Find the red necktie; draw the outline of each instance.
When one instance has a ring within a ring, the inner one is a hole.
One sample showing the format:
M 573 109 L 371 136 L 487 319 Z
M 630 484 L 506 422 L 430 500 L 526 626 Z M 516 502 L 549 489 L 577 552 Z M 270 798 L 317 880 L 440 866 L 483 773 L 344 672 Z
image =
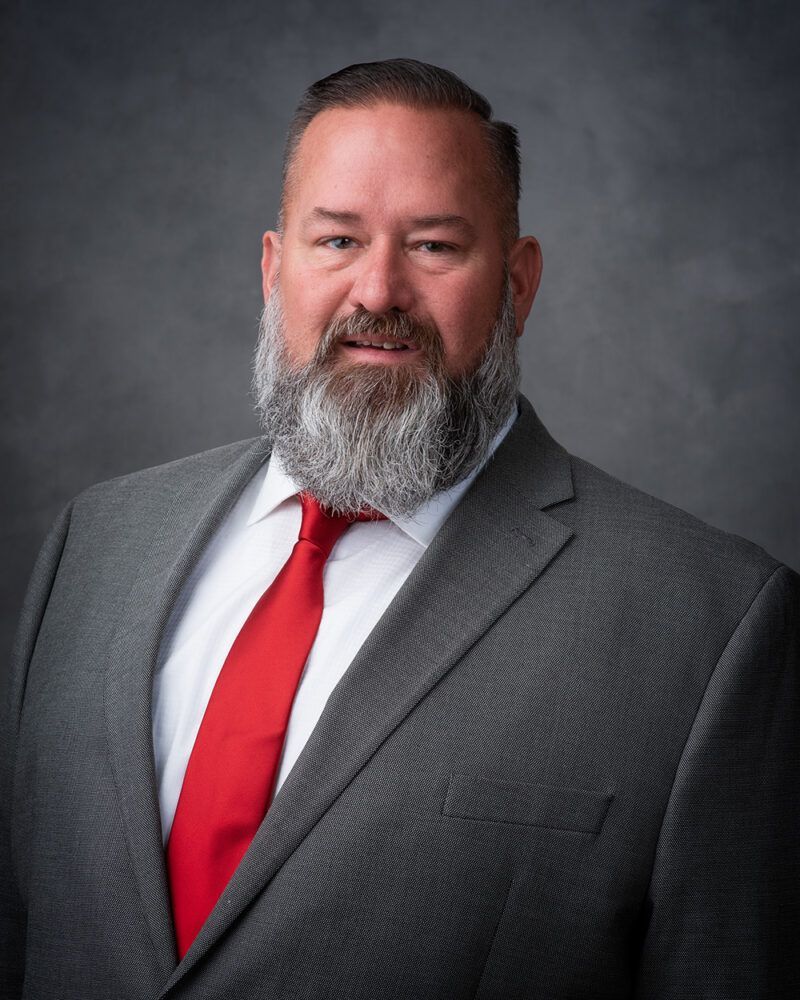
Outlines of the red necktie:
M 276 780 L 291 707 L 301 675 L 316 636 L 323 610 L 323 567 L 336 542 L 356 517 L 329 516 L 309 494 L 300 494 L 303 510 L 300 535 L 287 562 L 253 609 L 234 642 L 214 686 L 189 759 L 167 847 L 167 865 L 179 957 L 183 957 L 232 876 L 268 809 Z M 377 519 L 383 515 L 372 513 L 359 516 L 359 520 Z

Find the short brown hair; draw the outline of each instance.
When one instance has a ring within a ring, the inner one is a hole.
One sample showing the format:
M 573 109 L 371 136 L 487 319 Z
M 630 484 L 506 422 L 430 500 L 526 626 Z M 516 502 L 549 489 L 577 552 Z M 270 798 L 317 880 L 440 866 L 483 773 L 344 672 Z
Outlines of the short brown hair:
M 504 237 L 509 244 L 519 236 L 520 157 L 517 130 L 510 124 L 492 119 L 492 108 L 486 98 L 471 88 L 451 71 L 406 57 L 381 61 L 350 65 L 314 83 L 305 91 L 294 113 L 288 130 L 283 159 L 283 183 L 279 227 L 283 226 L 288 178 L 302 136 L 313 118 L 322 111 L 340 107 L 368 107 L 381 102 L 393 103 L 410 107 L 460 110 L 477 114 L 483 127 L 501 200 L 501 223 Z

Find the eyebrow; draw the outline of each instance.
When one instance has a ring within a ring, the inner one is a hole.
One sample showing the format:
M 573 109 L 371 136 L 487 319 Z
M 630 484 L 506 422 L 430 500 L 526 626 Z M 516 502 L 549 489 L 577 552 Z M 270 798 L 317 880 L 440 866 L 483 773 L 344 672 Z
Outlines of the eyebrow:
M 458 215 L 448 214 L 446 215 L 433 215 L 416 218 L 411 220 L 412 229 L 426 229 L 445 228 L 460 229 L 474 234 L 474 228 L 470 222 L 465 218 Z
M 359 213 L 335 211 L 321 207 L 315 207 L 309 215 L 306 221 L 310 223 L 317 221 L 326 221 L 346 225 L 352 225 L 361 223 L 362 219 Z
M 425 216 L 409 219 L 409 225 L 413 230 L 443 228 L 458 229 L 474 235 L 474 227 L 465 217 L 454 214 L 442 214 Z M 341 225 L 359 225 L 364 221 L 359 213 L 347 211 L 337 211 L 318 206 L 311 211 L 306 220 L 306 224 L 311 224 L 322 221 L 335 223 Z

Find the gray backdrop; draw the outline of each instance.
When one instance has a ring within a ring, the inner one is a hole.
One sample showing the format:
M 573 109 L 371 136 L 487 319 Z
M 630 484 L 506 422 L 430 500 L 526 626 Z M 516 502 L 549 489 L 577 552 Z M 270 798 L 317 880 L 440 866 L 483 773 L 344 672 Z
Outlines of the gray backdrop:
M 110 2 L 103 0 L 3 3 L 3 419 L 3 641 L 7 638 L 34 555 L 51 518 L 72 495 L 92 482 L 256 433 L 248 396 L 249 364 L 260 305 L 258 264 L 261 232 L 275 221 L 281 141 L 292 108 L 305 84 L 351 62 L 404 54 L 446 65 L 489 96 L 498 114 L 520 126 L 524 159 L 523 227 L 543 242 L 546 273 L 523 343 L 524 386 L 557 439 L 581 456 L 725 529 L 748 536 L 791 564 L 800 567 L 798 409 L 798 160 L 800 7 L 789 2 L 573 2 L 322 2 Z

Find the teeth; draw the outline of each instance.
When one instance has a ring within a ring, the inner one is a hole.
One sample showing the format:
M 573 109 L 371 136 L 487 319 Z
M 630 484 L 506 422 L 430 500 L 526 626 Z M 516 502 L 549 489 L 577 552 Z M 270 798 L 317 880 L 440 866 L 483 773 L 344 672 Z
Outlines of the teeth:
M 395 350 L 404 349 L 405 345 L 400 343 L 391 342 L 377 343 L 368 341 L 356 342 L 355 341 L 356 346 L 362 347 L 381 348 L 387 350 Z

